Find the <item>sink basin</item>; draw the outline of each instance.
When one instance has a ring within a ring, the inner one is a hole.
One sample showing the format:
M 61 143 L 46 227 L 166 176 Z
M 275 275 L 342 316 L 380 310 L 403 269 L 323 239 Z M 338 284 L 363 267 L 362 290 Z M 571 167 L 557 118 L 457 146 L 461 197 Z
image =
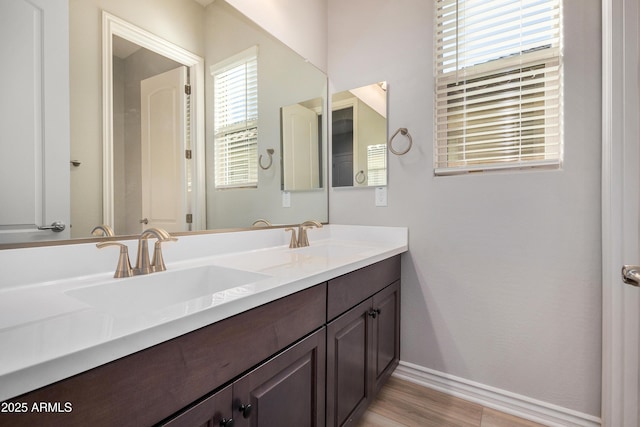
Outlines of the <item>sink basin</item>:
M 178 270 L 169 270 L 152 274 L 121 279 L 112 279 L 106 282 L 87 287 L 67 291 L 66 295 L 97 308 L 119 315 L 127 315 L 159 310 L 169 307 L 190 302 L 202 306 L 212 305 L 213 299 L 221 297 L 220 293 L 269 278 L 270 276 L 258 273 L 217 266 L 202 266 L 193 268 Z

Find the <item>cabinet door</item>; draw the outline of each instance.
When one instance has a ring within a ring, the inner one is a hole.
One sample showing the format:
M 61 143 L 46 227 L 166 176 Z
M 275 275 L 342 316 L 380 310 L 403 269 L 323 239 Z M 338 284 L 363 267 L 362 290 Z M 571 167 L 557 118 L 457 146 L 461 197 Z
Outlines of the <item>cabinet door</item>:
M 373 393 L 375 395 L 398 364 L 399 360 L 400 342 L 399 336 L 400 330 L 400 282 L 398 281 L 373 296 L 372 310 L 376 315 L 372 322 L 373 328 L 373 349 L 371 370 Z
M 233 385 L 233 404 L 235 427 L 268 427 L 272 426 L 287 427 L 324 426 L 325 414 L 325 346 L 326 338 L 325 327 L 318 331 L 258 367 L 238 380 Z
M 370 395 L 372 388 L 369 384 L 370 347 L 372 343 L 371 319 L 370 314 L 372 299 L 363 302 L 328 324 L 327 333 L 327 426 L 342 426 L 347 425 L 357 418 L 366 408 L 370 400 Z
M 232 386 L 228 386 L 167 422 L 162 424 L 163 427 L 231 427 L 235 424 L 231 418 L 232 408 Z

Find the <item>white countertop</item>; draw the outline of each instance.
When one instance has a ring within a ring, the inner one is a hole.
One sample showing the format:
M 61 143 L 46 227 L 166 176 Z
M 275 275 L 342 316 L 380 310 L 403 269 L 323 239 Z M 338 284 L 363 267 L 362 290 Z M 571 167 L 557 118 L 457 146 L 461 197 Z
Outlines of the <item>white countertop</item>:
M 408 229 L 401 227 L 373 227 L 328 225 L 320 229 L 309 230 L 309 248 L 288 249 L 288 234 L 279 229 L 180 237 L 178 242 L 167 244 L 164 249 L 167 271 L 139 277 L 149 278 L 173 275 L 201 266 L 217 266 L 244 271 L 250 282 L 173 304 L 149 305 L 145 298 L 123 298 L 120 306 L 115 290 L 108 295 L 115 301 L 100 307 L 77 298 L 78 291 L 101 285 L 136 286 L 137 278 L 113 279 L 117 250 L 105 255 L 93 245 L 70 245 L 79 247 L 32 248 L 27 251 L 16 250 L 0 251 L 0 269 L 6 273 L 4 286 L 0 285 L 0 401 L 10 398 L 101 365 L 266 303 L 401 253 L 408 249 Z M 93 271 L 84 266 L 77 267 L 85 274 L 66 277 L 62 268 L 52 272 L 53 279 L 47 280 L 46 272 L 22 271 L 16 260 L 28 267 L 33 260 L 52 259 L 52 266 L 61 264 L 55 259 L 61 252 L 79 262 L 90 262 L 83 256 L 100 257 L 94 261 L 104 270 L 106 256 L 112 266 L 111 271 Z M 130 247 L 130 253 L 135 255 L 135 242 L 126 242 Z

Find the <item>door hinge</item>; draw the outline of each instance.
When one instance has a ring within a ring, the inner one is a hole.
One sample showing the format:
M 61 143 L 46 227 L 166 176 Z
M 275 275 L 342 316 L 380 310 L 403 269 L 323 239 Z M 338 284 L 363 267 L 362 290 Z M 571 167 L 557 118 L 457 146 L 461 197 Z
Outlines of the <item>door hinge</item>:
M 193 220 L 193 215 L 191 214 L 186 214 L 186 223 L 188 224 L 192 224 Z
M 190 149 L 186 149 L 185 152 L 185 158 L 188 159 L 192 159 L 192 150 Z
M 184 90 L 185 90 L 185 94 L 187 95 L 191 95 L 191 86 L 190 84 L 186 84 Z

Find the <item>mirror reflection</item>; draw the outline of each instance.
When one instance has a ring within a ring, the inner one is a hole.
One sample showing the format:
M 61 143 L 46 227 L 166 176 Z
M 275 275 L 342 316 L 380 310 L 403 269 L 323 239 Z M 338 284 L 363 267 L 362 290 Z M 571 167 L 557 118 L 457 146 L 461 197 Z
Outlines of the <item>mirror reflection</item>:
M 332 187 L 371 187 L 387 186 L 387 86 L 385 81 L 373 84 L 333 94 L 331 99 L 332 117 Z
M 323 98 L 318 97 L 310 100 L 286 106 L 281 108 L 281 141 L 282 163 L 282 190 L 287 191 L 295 191 L 319 189 L 323 184 L 323 167 L 322 142 Z
M 53 240 L 57 238 L 87 238 L 100 223 L 110 225 L 117 234 L 134 234 L 153 225 L 173 230 L 198 230 L 222 228 L 250 227 L 260 217 L 275 225 L 297 223 L 312 218 L 328 222 L 327 169 L 326 114 L 321 113 L 327 91 L 327 76 L 225 2 L 172 1 L 158 3 L 151 0 L 127 1 L 113 0 L 51 0 L 46 8 L 59 11 L 60 19 L 44 28 L 58 28 L 62 37 L 45 34 L 44 50 L 57 50 L 68 29 L 69 55 L 68 65 L 54 78 L 71 82 L 68 88 L 47 77 L 44 81 L 54 83 L 42 89 L 43 98 L 57 100 L 56 109 L 70 112 L 70 118 L 61 117 L 68 127 L 45 140 L 70 140 L 70 149 L 60 150 L 46 149 L 34 154 L 63 153 L 52 160 L 68 169 L 59 182 L 49 178 L 30 192 L 41 196 L 51 188 L 66 189 L 67 228 L 64 233 L 37 231 L 35 225 L 48 225 L 53 221 L 45 217 L 23 221 L 34 232 L 7 239 L 8 233 L 0 233 L 0 242 L 29 241 Z M 281 108 L 311 99 L 320 99 L 317 179 L 305 189 L 296 190 L 283 204 L 283 150 L 281 134 Z M 257 51 L 257 117 L 240 122 L 231 122 L 221 131 L 216 110 L 215 68 L 250 48 Z M 202 60 L 200 64 L 167 55 L 154 44 L 137 43 L 136 31 L 110 32 L 96 25 L 104 11 Z M 195 92 L 189 100 L 172 106 L 168 99 L 176 95 L 162 82 L 143 91 L 143 82 L 166 72 L 178 74 L 176 87 L 190 84 Z M 251 121 L 257 130 L 244 146 L 244 171 L 237 167 L 221 171 L 237 160 L 237 138 L 251 129 L 237 130 Z M 104 58 L 107 54 L 113 60 L 111 90 L 103 93 Z M 155 102 L 158 98 L 170 108 L 186 108 L 187 112 L 170 119 Z M 7 37 L 7 53 L 20 51 L 15 37 Z M 100 54 L 103 38 L 111 39 L 112 52 Z M 102 124 L 101 113 L 107 106 L 112 117 L 107 126 Z M 36 158 L 30 163 L 46 165 L 42 170 L 53 170 L 46 159 Z M 240 185 L 232 179 L 243 173 L 253 177 Z M 219 176 L 226 173 L 233 183 L 221 183 Z M 265 166 L 271 160 L 271 167 L 263 168 L 257 163 L 261 155 Z M 226 136 L 227 154 L 219 154 Z M 3 137 L 1 145 L 3 152 L 10 140 Z M 23 129 L 36 128 L 32 119 Z M 135 78 L 128 77 L 129 69 L 134 69 Z M 58 89 L 49 95 L 52 85 Z M 21 221 L 11 218 L 12 225 Z

